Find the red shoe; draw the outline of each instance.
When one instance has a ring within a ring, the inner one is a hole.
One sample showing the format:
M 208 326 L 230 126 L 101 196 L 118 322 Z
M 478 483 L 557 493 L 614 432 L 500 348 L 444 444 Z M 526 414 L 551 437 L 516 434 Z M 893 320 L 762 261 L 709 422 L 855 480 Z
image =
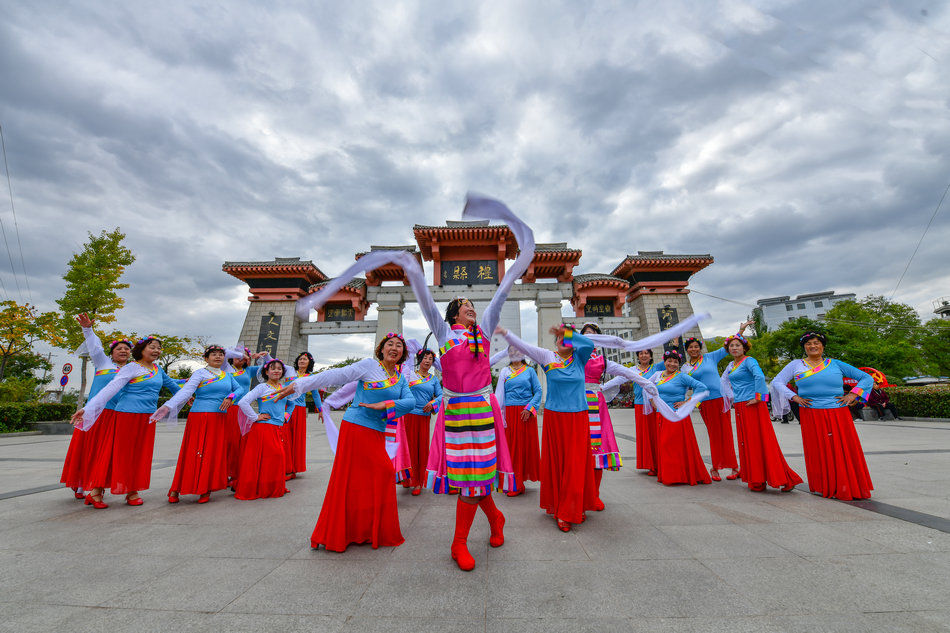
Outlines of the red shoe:
M 712 480 L 717 482 L 721 481 L 721 477 L 718 473 L 718 471 L 717 470 L 716 474 L 710 473 L 710 476 Z
M 421 488 L 414 488 L 411 493 L 412 496 L 419 496 L 421 493 Z
M 558 519 L 557 524 L 558 528 L 563 532 L 569 532 L 571 529 L 571 524 L 565 521 Z
M 790 492 L 794 490 L 796 484 L 790 483 L 785 486 L 784 485 L 781 489 L 782 492 Z
M 503 529 L 506 521 L 504 515 L 500 512 L 498 512 L 498 518 L 494 521 L 490 523 L 490 537 L 489 542 L 491 547 L 497 548 L 504 544 L 505 540 Z
M 739 478 L 740 475 L 736 470 L 729 475 L 727 475 L 726 479 L 729 480 L 735 480 Z
M 595 501 L 593 509 L 595 511 L 602 511 L 605 509 L 605 505 L 603 501 L 599 498 L 595 500 Z
M 104 509 L 109 507 L 108 504 L 104 503 L 100 494 L 98 502 L 91 494 L 86 494 L 84 505 L 92 505 L 96 509 Z
M 749 487 L 751 491 L 760 492 L 765 490 L 767 486 L 763 483 L 761 484 L 753 484 L 749 485 Z
M 464 539 L 460 541 L 456 539 L 452 544 L 451 549 L 451 553 L 452 559 L 456 561 L 460 570 L 465 571 L 471 571 L 475 566 L 475 562 L 467 547 L 467 543 Z
M 167 497 L 169 503 L 171 504 L 178 503 L 180 499 L 178 494 L 174 494 L 174 496 L 170 491 Z
M 506 493 L 506 496 L 510 497 L 514 497 L 522 495 L 524 493 L 524 489 L 520 490 L 510 491 Z
M 649 471 L 648 469 L 647 475 L 652 476 L 657 476 L 657 471 L 654 469 L 650 469 Z
M 202 504 L 207 503 L 210 501 L 210 493 L 206 493 L 206 494 L 201 495 L 197 501 L 198 504 Z
M 126 495 L 126 504 L 130 506 L 140 506 L 144 504 L 144 500 L 140 496 L 133 499 L 130 498 L 130 495 Z M 136 493 L 131 493 L 134 494 Z

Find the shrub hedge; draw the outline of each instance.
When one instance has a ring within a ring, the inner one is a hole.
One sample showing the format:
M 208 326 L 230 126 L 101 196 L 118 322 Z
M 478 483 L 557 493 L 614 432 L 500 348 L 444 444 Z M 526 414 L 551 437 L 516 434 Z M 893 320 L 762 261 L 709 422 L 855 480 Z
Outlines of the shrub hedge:
M 50 421 L 69 420 L 75 410 L 74 406 L 68 404 L 48 403 L 28 403 L 0 403 L 0 432 L 12 432 L 29 430 L 30 423 L 42 421 Z
M 950 418 L 950 385 L 932 385 L 917 387 L 897 386 L 887 387 L 885 390 L 901 416 L 940 418 Z

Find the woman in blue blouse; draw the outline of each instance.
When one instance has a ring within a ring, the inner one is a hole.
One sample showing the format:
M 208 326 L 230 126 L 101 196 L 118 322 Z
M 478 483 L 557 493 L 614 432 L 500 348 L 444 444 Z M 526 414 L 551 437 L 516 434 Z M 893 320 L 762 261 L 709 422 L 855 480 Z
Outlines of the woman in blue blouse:
M 818 333 L 808 332 L 799 339 L 806 358 L 790 362 L 772 381 L 773 413 L 781 417 L 790 410 L 790 401 L 798 404 L 809 490 L 823 496 L 846 500 L 870 498 L 873 487 L 861 444 L 848 408 L 857 398 L 865 398 L 873 387 L 873 377 L 844 362 L 823 357 L 827 337 Z M 849 392 L 842 395 L 842 384 L 845 377 L 857 380 L 857 385 Z M 798 390 L 797 395 L 785 385 L 793 379 Z
M 417 405 L 407 382 L 397 368 L 409 357 L 403 336 L 390 332 L 377 345 L 374 358 L 367 358 L 346 367 L 331 369 L 296 380 L 282 389 L 281 397 L 300 394 L 318 388 L 358 381 L 355 395 L 343 418 L 334 461 L 319 517 L 311 537 L 311 547 L 316 548 L 320 545 L 331 551 L 345 551 L 349 544 L 370 543 L 374 549 L 380 546 L 397 546 L 404 542 L 399 523 L 395 487 L 395 469 L 386 449 L 389 423 L 410 412 Z
M 780 449 L 765 402 L 769 397 L 764 375 L 756 360 L 746 355 L 751 345 L 745 338 L 738 334 L 725 339 L 724 346 L 733 358 L 722 374 L 721 383 L 723 394 L 734 402 L 740 462 L 740 477 L 752 491 L 764 491 L 767 484 L 788 493 L 802 480 L 788 465 Z
M 728 404 L 723 400 L 720 388 L 720 375 L 717 364 L 729 354 L 722 348 L 703 354 L 702 349 L 702 340 L 695 338 L 689 338 L 683 343 L 687 356 L 687 363 L 683 365 L 683 371 L 704 384 L 709 394 L 699 407 L 700 414 L 706 427 L 710 445 L 710 453 L 712 464 L 710 472 L 712 481 L 722 481 L 718 470 L 728 468 L 732 471 L 726 478 L 730 480 L 737 479 L 739 475 L 733 437 L 731 415 Z M 754 322 L 748 321 L 740 325 L 739 335 Z
M 265 364 L 260 372 L 265 381 L 258 384 L 239 400 L 242 431 L 246 433 L 242 442 L 242 451 L 235 489 L 235 498 L 241 500 L 281 497 L 287 492 L 285 475 L 286 451 L 291 449 L 286 445 L 283 425 L 289 420 L 294 404 L 291 399 L 279 399 L 287 367 L 279 360 L 273 359 Z M 258 409 L 255 413 L 251 403 L 256 401 Z
M 411 357 L 416 369 L 409 367 L 410 361 L 405 364 L 403 372 L 415 401 L 414 409 L 402 417 L 400 423 L 404 428 L 411 473 L 410 478 L 402 481 L 403 487 L 412 487 L 412 495 L 418 496 L 425 481 L 425 472 L 429 455 L 431 415 L 439 411 L 442 400 L 442 389 L 440 381 L 432 371 L 436 359 L 435 352 L 425 347 L 420 347 Z
M 712 483 L 701 455 L 689 415 L 678 421 L 671 420 L 658 411 L 656 414 L 658 422 L 657 436 L 658 482 L 668 485 L 679 484 L 695 485 Z M 672 408 L 678 408 L 686 402 L 686 390 L 692 390 L 696 395 L 706 391 L 705 385 L 680 370 L 681 356 L 677 350 L 671 349 L 664 353 L 664 371 L 651 377 L 657 386 L 660 399 Z
M 657 416 L 655 412 L 647 413 L 644 409 L 644 400 L 642 387 L 634 382 L 634 400 L 636 447 L 636 469 L 641 470 L 648 470 L 647 474 L 653 476 L 657 474 L 658 457 L 657 452 Z M 637 352 L 637 365 L 631 369 L 647 380 L 656 373 L 664 370 L 665 366 L 662 362 L 654 363 L 652 349 L 645 349 Z
M 495 394 L 505 419 L 505 433 L 515 475 L 517 490 L 507 492 L 507 496 L 516 496 L 525 492 L 524 481 L 538 481 L 540 476 L 540 454 L 538 430 L 538 408 L 541 402 L 542 390 L 536 371 L 526 364 L 524 355 L 516 350 L 510 348 L 507 352 L 510 364 L 501 370 L 498 377 Z

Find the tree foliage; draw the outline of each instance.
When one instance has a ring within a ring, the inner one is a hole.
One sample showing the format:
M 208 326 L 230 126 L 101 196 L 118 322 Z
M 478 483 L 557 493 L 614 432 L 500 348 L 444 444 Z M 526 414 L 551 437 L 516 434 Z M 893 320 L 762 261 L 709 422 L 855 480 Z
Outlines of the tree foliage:
M 38 312 L 36 308 L 29 304 L 20 304 L 12 300 L 0 302 L 0 380 L 3 379 L 7 363 L 12 357 L 29 352 L 36 341 L 41 340 L 55 346 L 61 345 L 64 339 L 59 316 L 56 312 Z
M 72 350 L 83 343 L 82 331 L 73 318 L 80 313 L 85 313 L 100 325 L 115 322 L 115 313 L 124 306 L 124 301 L 116 291 L 129 287 L 129 284 L 119 282 L 126 268 L 136 260 L 130 249 L 121 244 L 125 237 L 118 227 L 110 231 L 103 231 L 97 236 L 90 233 L 82 251 L 73 255 L 68 264 L 68 268 L 63 277 L 66 287 L 63 297 L 56 301 L 63 314 L 63 323 L 66 333 L 66 343 Z

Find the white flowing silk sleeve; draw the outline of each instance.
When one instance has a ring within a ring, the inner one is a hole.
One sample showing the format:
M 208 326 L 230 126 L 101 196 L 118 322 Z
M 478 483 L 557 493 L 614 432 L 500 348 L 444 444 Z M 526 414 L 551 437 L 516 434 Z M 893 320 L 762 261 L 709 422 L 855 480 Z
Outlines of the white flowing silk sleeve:
M 339 430 L 333 421 L 331 415 L 332 408 L 341 408 L 354 398 L 357 387 L 357 380 L 344 385 L 328 396 L 323 402 L 321 406 L 321 416 L 327 436 L 329 447 L 334 455 L 338 444 L 339 434 Z
M 648 415 L 655 411 L 671 422 L 681 421 L 687 418 L 695 407 L 698 406 L 709 393 L 708 390 L 693 394 L 691 398 L 675 409 L 674 409 L 657 395 L 649 397 L 644 396 L 644 412 Z M 654 388 L 663 372 L 656 372 L 649 378 Z M 646 387 L 643 392 L 646 393 Z
M 110 400 L 135 377 L 145 374 L 146 370 L 140 364 L 132 362 L 122 367 L 110 382 L 85 404 L 83 412 L 83 422 L 82 429 L 87 432 L 96 421 Z
M 237 405 L 243 414 L 248 418 L 252 420 L 255 420 L 258 414 L 251 406 L 251 403 L 261 396 L 263 392 L 267 388 L 266 384 L 261 383 L 253 388 L 238 401 Z
M 702 321 L 710 317 L 709 312 L 698 315 L 693 315 L 681 322 L 668 329 L 663 330 L 656 334 L 637 340 L 627 340 L 616 336 L 597 334 L 591 334 L 585 335 L 599 347 L 613 349 L 620 349 L 635 352 L 660 346 L 669 341 L 682 335 Z
M 801 360 L 797 359 L 788 363 L 773 379 L 769 384 L 769 388 L 772 413 L 774 417 L 780 418 L 791 411 L 790 401 L 796 394 L 786 385 L 796 373 L 801 370 L 803 364 Z
M 495 393 L 496 398 L 502 418 L 504 426 L 507 427 L 507 422 L 505 419 L 505 383 L 507 378 L 510 374 L 510 367 L 504 367 L 499 373 L 496 386 Z
M 292 384 L 296 397 L 310 391 L 334 385 L 342 385 L 360 379 L 370 371 L 378 366 L 376 359 L 368 358 L 341 368 L 329 369 L 319 373 L 304 377 L 297 378 Z
M 734 391 L 731 384 L 730 373 L 731 370 L 734 365 L 734 361 L 731 361 L 724 370 L 720 378 L 720 387 L 724 403 L 724 412 L 732 408 L 734 401 Z
M 225 360 L 235 360 L 243 358 L 245 353 L 243 347 L 239 346 L 227 348 L 225 350 Z
M 153 414 L 150 418 L 150 422 L 157 422 L 163 419 L 176 420 L 181 409 L 196 390 L 198 385 L 202 380 L 213 377 L 205 368 L 200 368 L 192 374 L 185 383 L 163 406 L 168 408 L 168 413 L 160 418 Z
M 504 337 L 511 347 L 519 351 L 536 362 L 543 366 L 551 363 L 556 360 L 556 356 L 553 351 L 531 345 L 527 343 L 509 331 Z
M 625 367 L 612 361 L 607 361 L 607 372 L 613 375 L 622 377 L 628 381 L 634 382 L 641 386 L 645 395 L 650 398 L 654 398 L 658 396 L 657 388 L 654 381 L 649 380 L 645 378 L 638 372 L 631 368 Z
M 92 329 L 83 327 L 82 332 L 84 339 L 86 350 L 90 357 L 96 370 L 109 369 L 116 367 L 113 361 L 105 354 L 101 340 Z
M 508 357 L 508 350 L 507 348 L 491 355 L 489 359 L 489 363 L 490 367 Z
M 622 375 L 617 375 L 617 376 L 603 384 L 601 388 L 602 393 L 606 402 L 609 403 L 618 395 L 620 388 L 624 383 L 629 382 L 629 379 Z
M 469 192 L 462 215 L 466 219 L 478 219 L 499 220 L 505 222 L 515 235 L 520 252 L 512 266 L 507 270 L 500 284 L 482 317 L 482 329 L 490 336 L 499 322 L 502 308 L 513 285 L 526 272 L 534 257 L 535 245 L 533 231 L 501 201 Z

